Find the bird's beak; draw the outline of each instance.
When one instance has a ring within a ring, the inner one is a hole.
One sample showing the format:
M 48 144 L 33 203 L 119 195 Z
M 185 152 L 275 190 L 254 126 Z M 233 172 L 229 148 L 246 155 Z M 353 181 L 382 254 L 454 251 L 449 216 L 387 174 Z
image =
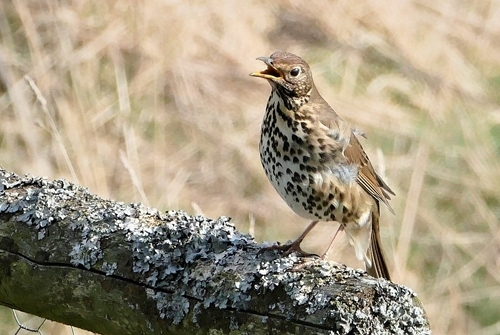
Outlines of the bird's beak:
M 250 74 L 250 76 L 259 77 L 266 79 L 274 80 L 278 78 L 282 77 L 282 75 L 280 71 L 272 65 L 272 59 L 269 57 L 259 57 L 256 59 L 262 61 L 267 65 L 267 69 L 264 70 L 259 72 L 254 72 Z

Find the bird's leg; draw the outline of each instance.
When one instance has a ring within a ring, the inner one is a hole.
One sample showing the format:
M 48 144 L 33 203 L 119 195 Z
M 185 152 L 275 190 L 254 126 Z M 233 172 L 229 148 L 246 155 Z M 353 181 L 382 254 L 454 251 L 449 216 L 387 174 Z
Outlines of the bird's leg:
M 321 258 L 326 259 L 327 259 L 328 255 L 332 248 L 335 240 L 339 232 L 344 230 L 344 225 L 342 224 L 340 224 L 339 227 L 336 232 L 333 238 L 324 254 L 323 254 Z
M 325 253 L 320 258 L 324 260 L 327 259 L 329 253 L 332 248 L 334 242 L 337 236 L 340 231 L 344 230 L 344 225 L 341 224 L 337 230 Z M 295 266 L 294 267 L 293 269 L 297 271 L 298 270 L 302 269 L 305 267 L 315 263 L 318 260 L 309 260 Z
M 283 257 L 285 257 L 293 252 L 297 252 L 300 256 L 306 257 L 316 255 L 314 254 L 305 252 L 301 249 L 300 245 L 303 240 L 308 233 L 312 230 L 319 221 L 316 220 L 311 222 L 296 240 L 289 244 L 281 245 L 274 245 L 270 247 L 263 248 L 258 252 L 260 253 L 264 252 L 268 250 L 279 250 L 284 251 Z

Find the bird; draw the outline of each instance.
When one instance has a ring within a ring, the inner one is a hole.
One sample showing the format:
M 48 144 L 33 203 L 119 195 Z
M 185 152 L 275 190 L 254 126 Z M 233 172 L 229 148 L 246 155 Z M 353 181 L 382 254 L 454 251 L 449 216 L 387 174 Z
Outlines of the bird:
M 261 163 L 269 180 L 281 197 L 293 211 L 301 217 L 312 221 L 297 239 L 287 245 L 276 245 L 271 248 L 285 250 L 285 255 L 296 252 L 303 256 L 311 255 L 301 249 L 300 245 L 304 238 L 319 221 L 334 221 L 340 224 L 336 234 L 341 230 L 345 231 L 358 259 L 364 261 L 368 274 L 374 277 L 390 280 L 390 274 L 381 246 L 380 231 L 380 203 L 385 204 L 390 211 L 394 213 L 389 201 L 394 193 L 391 189 L 375 171 L 357 136 L 365 136 L 352 128 L 348 122 L 343 120 L 322 97 L 315 86 L 310 66 L 300 57 L 287 51 L 276 51 L 268 57 L 257 57 L 268 67 L 264 70 L 250 73 L 250 76 L 266 79 L 271 86 L 271 93 L 268 99 L 262 124 L 259 148 Z M 334 237 L 323 257 L 327 255 L 332 246 Z

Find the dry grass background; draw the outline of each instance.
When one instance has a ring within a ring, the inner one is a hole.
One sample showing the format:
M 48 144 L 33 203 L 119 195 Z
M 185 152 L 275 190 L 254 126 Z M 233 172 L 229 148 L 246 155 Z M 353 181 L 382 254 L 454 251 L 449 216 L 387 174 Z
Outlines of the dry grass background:
M 491 0 L 335 1 L 246 1 L 77 0 L 69 1 L 14 0 L 0 2 L 0 166 L 15 172 L 69 179 L 102 196 L 126 202 L 142 202 L 162 210 L 180 209 L 213 217 L 229 215 L 240 230 L 253 232 L 259 242 L 294 239 L 307 223 L 290 211 L 269 184 L 261 168 L 258 153 L 260 125 L 270 88 L 266 82 L 247 76 L 264 65 L 254 59 L 282 49 L 297 53 L 311 63 L 319 91 L 339 114 L 369 136 L 363 146 L 397 195 L 392 202 L 396 215 L 382 211 L 382 236 L 395 281 L 413 288 L 424 304 L 435 334 L 500 334 L 500 2 Z M 303 243 L 307 251 L 323 252 L 337 227 L 334 223 L 322 223 Z M 331 259 L 360 268 L 345 240 L 339 240 Z M 27 74 L 33 79 L 47 103 L 46 109 L 23 78 Z M 68 333 L 59 327 L 51 333 Z

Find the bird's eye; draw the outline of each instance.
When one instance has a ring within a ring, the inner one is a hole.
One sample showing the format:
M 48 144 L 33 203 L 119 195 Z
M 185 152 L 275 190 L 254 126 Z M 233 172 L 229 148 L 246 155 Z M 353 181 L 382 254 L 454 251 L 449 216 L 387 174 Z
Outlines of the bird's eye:
M 297 68 L 293 68 L 290 72 L 290 75 L 293 77 L 295 77 L 299 75 L 301 71 L 300 67 L 295 67 Z

